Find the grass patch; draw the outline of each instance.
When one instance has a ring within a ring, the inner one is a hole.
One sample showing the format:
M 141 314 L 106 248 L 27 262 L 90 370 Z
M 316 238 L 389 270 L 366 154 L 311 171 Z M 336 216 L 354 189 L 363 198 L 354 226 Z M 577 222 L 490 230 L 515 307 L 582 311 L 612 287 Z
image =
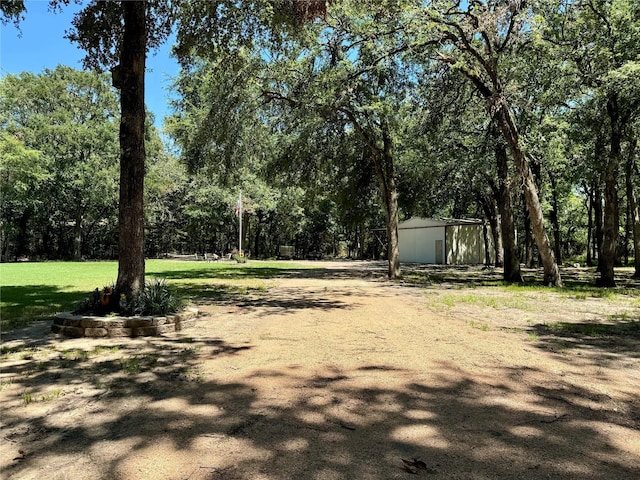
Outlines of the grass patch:
M 122 359 L 121 358 L 120 363 L 121 370 L 127 373 L 132 374 L 139 373 L 141 370 L 141 365 L 140 360 L 137 356 L 132 358 Z
M 45 402 L 51 401 L 58 398 L 61 394 L 61 390 L 59 389 L 55 389 L 55 390 L 47 394 L 45 394 L 40 397 L 40 401 Z
M 50 262 L 28 263 L 6 263 L 0 264 L 1 311 L 0 328 L 4 331 L 28 325 L 33 321 L 49 318 L 59 312 L 73 310 L 79 301 L 86 297 L 95 289 L 113 283 L 117 277 L 117 262 L 107 261 L 105 262 Z M 165 279 L 179 290 L 193 298 L 201 296 L 210 298 L 212 281 L 236 283 L 237 294 L 266 291 L 267 287 L 264 280 L 280 276 L 294 275 L 297 271 L 306 268 L 293 263 L 253 261 L 245 264 L 238 264 L 234 262 L 219 262 L 213 263 L 166 260 L 146 260 L 147 279 Z
M 71 349 L 69 350 L 65 350 L 60 353 L 60 357 L 65 360 L 80 361 L 88 361 L 90 354 L 88 351 L 81 349 Z
M 500 292 L 492 292 L 484 294 L 480 293 L 465 293 L 462 291 L 457 291 L 461 293 L 456 293 L 440 295 L 427 294 L 430 301 L 436 304 L 439 303 L 451 308 L 461 304 L 467 304 L 496 309 L 501 308 L 512 308 L 522 310 L 529 310 L 532 308 L 527 298 L 521 294 L 515 295 L 500 295 Z
M 614 323 L 584 323 L 556 322 L 550 323 L 543 326 L 545 331 L 556 335 L 577 335 L 589 337 L 614 336 L 636 336 L 640 337 L 640 320 L 629 321 L 621 320 Z
M 26 407 L 27 404 L 28 405 L 34 401 L 33 397 L 31 393 L 25 391 L 25 392 L 22 393 L 21 397 Z
M 485 323 L 474 321 L 476 320 L 471 320 L 469 323 L 470 326 L 475 329 L 478 329 L 485 332 L 489 330 L 489 325 Z
M 8 379 L 0 381 L 0 392 L 6 387 L 13 384 L 14 383 L 13 378 L 8 378 Z

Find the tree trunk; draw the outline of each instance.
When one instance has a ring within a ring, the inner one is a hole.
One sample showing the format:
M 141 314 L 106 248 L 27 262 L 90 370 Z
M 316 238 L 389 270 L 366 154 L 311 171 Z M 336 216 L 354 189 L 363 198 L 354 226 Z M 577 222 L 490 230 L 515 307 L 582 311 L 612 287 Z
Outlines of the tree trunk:
M 493 196 L 488 196 L 478 193 L 478 200 L 482 208 L 489 223 L 493 242 L 495 258 L 495 267 L 504 267 L 504 257 L 502 241 L 502 234 L 501 229 L 499 226 L 499 218 L 500 216 L 496 201 Z M 490 181 L 492 190 L 497 191 L 497 188 L 494 182 Z
M 600 268 L 600 276 L 597 281 L 597 285 L 605 287 L 615 287 L 614 270 L 618 252 L 619 220 L 618 190 L 617 185 L 621 155 L 622 127 L 622 121 L 620 117 L 617 95 L 612 94 L 607 103 L 607 111 L 611 125 L 610 151 L 605 168 L 604 177 L 605 189 L 604 196 L 605 200 L 603 234 Z
M 593 190 L 588 188 L 585 183 L 584 188 L 583 186 L 585 192 L 588 196 L 587 203 L 588 218 L 587 233 L 587 243 L 586 247 L 587 251 L 586 256 L 586 266 L 592 266 L 592 261 L 591 246 L 593 235 L 592 236 L 593 224 Z
M 384 118 L 380 123 L 380 127 L 382 139 L 382 148 L 380 148 L 376 138 L 365 130 L 351 110 L 346 109 L 341 110 L 346 114 L 365 143 L 372 159 L 379 182 L 386 216 L 386 226 L 388 241 L 387 251 L 388 265 L 388 279 L 396 279 L 401 278 L 401 271 L 399 257 L 398 226 L 398 195 L 394 169 L 393 152 L 393 145 L 388 126 Z
M 17 260 L 24 255 L 29 255 L 30 251 L 29 246 L 29 241 L 28 226 L 31 215 L 31 210 L 27 209 L 20 216 L 17 222 L 18 229 L 14 251 L 14 256 L 15 260 Z
M 489 231 L 488 233 L 489 226 L 486 221 L 482 223 L 483 240 L 484 244 L 485 262 L 484 262 L 487 266 L 491 264 L 491 255 L 489 243 Z
M 504 252 L 502 236 L 502 231 L 499 225 L 499 214 L 494 217 L 494 221 L 490 222 L 494 244 L 495 256 L 495 267 L 504 267 Z
M 76 217 L 73 236 L 73 259 L 76 261 L 80 261 L 82 256 L 82 233 L 83 213 L 83 209 L 79 208 L 77 212 Z
M 529 163 L 520 144 L 519 137 L 514 120 L 504 100 L 501 96 L 499 101 L 491 108 L 495 112 L 498 125 L 508 144 L 522 180 L 525 199 L 533 233 L 543 265 L 544 273 L 543 281 L 545 285 L 562 286 L 561 276 L 543 222 L 543 214 L 533 176 Z
M 629 155 L 627 161 L 627 193 L 629 204 L 632 227 L 632 233 L 634 260 L 634 278 L 640 278 L 640 208 L 635 194 L 633 178 L 636 167 L 635 153 L 637 146 L 637 139 L 635 138 L 630 142 Z
M 520 259 L 518 254 L 515 227 L 511 197 L 511 190 L 509 176 L 508 160 L 506 146 L 501 141 L 496 141 L 495 154 L 497 164 L 498 180 L 498 187 L 492 186 L 500 214 L 502 238 L 502 242 L 504 253 L 504 260 L 503 279 L 508 282 L 520 283 L 524 283 L 520 268 Z
M 374 158 L 379 178 L 386 214 L 386 225 L 388 241 L 388 275 L 389 279 L 397 279 L 401 277 L 401 271 L 399 257 L 398 222 L 398 195 L 395 177 L 392 145 L 392 141 L 387 130 L 386 125 L 382 124 L 383 149 L 376 154 L 374 154 Z
M 550 214 L 550 220 L 553 227 L 554 243 L 554 252 L 556 259 L 558 265 L 562 265 L 561 244 L 561 234 L 559 220 L 559 207 L 557 187 L 557 183 L 555 177 L 551 172 L 549 175 L 552 191 L 552 210 Z
M 117 291 L 131 300 L 144 286 L 145 269 L 144 252 L 144 220 L 143 201 L 145 162 L 145 150 L 144 135 L 145 115 L 144 92 L 146 49 L 146 3 L 141 1 L 121 3 L 124 14 L 124 30 L 120 64 L 116 71 L 119 75 L 114 75 L 114 82 L 121 90 L 120 155 L 119 238 L 119 255 Z
M 264 215 L 262 210 L 257 210 L 256 219 L 255 237 L 254 250 L 251 255 L 255 258 L 259 258 L 261 254 L 261 250 L 260 245 L 262 234 Z
M 601 255 L 603 243 L 603 220 L 602 197 L 602 191 L 599 178 L 594 181 L 593 197 L 594 201 L 594 212 L 595 234 L 595 240 L 594 245 L 597 258 L 597 270 L 600 271 L 601 267 Z

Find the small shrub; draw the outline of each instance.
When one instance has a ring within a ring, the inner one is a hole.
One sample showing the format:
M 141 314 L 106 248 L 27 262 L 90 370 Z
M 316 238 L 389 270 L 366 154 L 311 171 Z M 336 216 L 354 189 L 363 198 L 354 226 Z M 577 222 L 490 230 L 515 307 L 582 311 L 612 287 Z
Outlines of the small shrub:
M 120 311 L 120 303 L 116 293 L 115 283 L 111 285 L 103 287 L 102 290 L 96 288 L 90 296 L 80 301 L 77 305 L 73 313 L 78 314 L 105 316 L 111 313 Z
M 137 356 L 136 357 L 125 359 L 120 359 L 120 366 L 123 371 L 131 374 L 135 373 L 139 373 L 141 369 L 140 361 Z
M 242 253 L 235 253 L 232 255 L 232 259 L 234 260 L 238 263 L 246 263 L 247 261 L 247 257 Z
M 165 280 L 156 280 L 151 282 L 147 282 L 144 288 L 132 303 L 133 313 L 141 315 L 163 315 L 176 312 L 185 305 L 182 299 L 173 288 L 168 285 Z
M 91 296 L 81 301 L 73 313 L 78 314 L 103 316 L 130 315 L 162 315 L 176 312 L 185 305 L 180 296 L 163 280 L 156 280 L 146 283 L 142 291 L 134 298 L 127 302 L 124 295 L 118 295 L 114 285 L 105 287 L 101 290 L 97 288 L 92 292 Z

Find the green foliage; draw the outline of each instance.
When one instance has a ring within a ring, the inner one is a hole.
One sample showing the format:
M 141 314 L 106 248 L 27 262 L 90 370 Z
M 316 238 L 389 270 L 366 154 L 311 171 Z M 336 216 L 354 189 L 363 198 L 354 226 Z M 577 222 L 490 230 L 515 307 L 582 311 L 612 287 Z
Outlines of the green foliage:
M 247 257 L 242 253 L 233 253 L 232 258 L 235 261 L 240 264 L 248 263 L 247 262 Z
M 0 105 L 0 124 L 3 128 L 0 147 L 3 151 L 2 173 L 3 203 L 7 208 L 2 209 L 3 260 L 25 255 L 36 255 L 49 257 L 79 257 L 85 252 L 100 256 L 113 229 L 117 212 L 118 107 L 116 97 L 106 76 L 60 66 L 53 70 L 46 70 L 39 75 L 27 73 L 3 76 L 0 85 L 3 95 Z M 46 242 L 36 243 L 37 237 L 48 238 Z
M 111 314 L 130 315 L 163 315 L 178 312 L 184 305 L 184 301 L 174 288 L 170 287 L 164 279 L 155 279 L 147 283 L 137 296 L 127 304 L 123 294 L 118 298 L 115 285 L 105 287 L 100 291 L 97 287 L 90 296 L 79 303 L 74 313 L 84 315 L 106 316 Z
M 93 315 L 104 316 L 119 312 L 124 309 L 123 300 L 118 298 L 115 284 L 111 284 L 110 286 L 105 286 L 100 291 L 97 287 L 88 298 L 86 298 L 79 302 L 73 313 L 81 315 Z
M 141 366 L 140 359 L 136 356 L 132 358 L 122 359 L 120 361 L 120 366 L 123 371 L 130 374 L 139 373 L 141 370 Z
M 146 283 L 145 286 L 134 300 L 132 304 L 127 306 L 128 310 L 138 315 L 162 315 L 175 313 L 184 306 L 184 302 L 176 290 L 167 284 L 166 280 L 162 279 L 155 279 Z
M 352 256 L 378 257 L 383 247 L 371 232 L 386 222 L 379 190 L 390 172 L 397 178 L 401 216 L 476 217 L 486 215 L 485 204 L 495 207 L 496 169 L 495 138 L 490 127 L 496 112 L 487 111 L 483 89 L 490 88 L 510 106 L 524 152 L 531 163 L 548 228 L 554 230 L 561 255 L 584 256 L 588 237 L 593 245 L 593 225 L 588 232 L 588 196 L 601 189 L 606 157 L 611 150 L 606 105 L 615 99 L 626 122 L 621 153 L 635 161 L 632 145 L 638 131 L 640 6 L 632 0 L 498 2 L 402 1 L 279 2 L 218 0 L 210 2 L 147 2 L 149 49 L 164 41 L 173 25 L 178 36 L 176 51 L 183 69 L 175 84 L 175 113 L 166 121 L 166 132 L 175 140 L 180 158 L 165 151 L 154 128 L 147 121 L 145 215 L 146 254 L 154 258 L 171 252 L 225 255 L 238 247 L 238 221 L 232 212 L 240 189 L 244 197 L 243 247 L 253 258 L 277 256 L 280 245 L 293 245 L 299 255 L 332 255 L 345 251 Z M 59 67 L 39 74 L 8 75 L 2 79 L 0 154 L 2 258 L 114 257 L 117 246 L 117 100 L 108 77 Z M 117 62 L 122 36 L 122 8 L 117 2 L 93 2 L 77 15 L 69 36 L 88 51 L 87 64 L 109 69 Z M 521 177 L 512 165 L 509 174 L 521 251 L 527 247 L 526 207 L 520 196 Z M 2 6 L 3 21 L 17 20 L 23 11 L 22 1 Z M 386 145 L 394 162 L 383 176 L 375 161 Z M 318 7 L 320 11 L 302 11 L 303 5 Z

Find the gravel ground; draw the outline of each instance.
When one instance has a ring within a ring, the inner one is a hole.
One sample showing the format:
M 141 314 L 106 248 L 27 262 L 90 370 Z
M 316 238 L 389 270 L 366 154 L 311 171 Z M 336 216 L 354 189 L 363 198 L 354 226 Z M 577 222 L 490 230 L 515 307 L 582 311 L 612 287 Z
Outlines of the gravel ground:
M 128 339 L 67 339 L 51 334 L 49 321 L 4 336 L 0 381 L 0 472 L 6 479 L 400 479 L 422 477 L 446 479 L 640 479 L 640 336 L 634 327 L 640 316 L 637 298 L 603 298 L 528 290 L 517 291 L 457 284 L 454 270 L 449 281 L 430 282 L 429 275 L 443 275 L 441 270 L 422 272 L 421 281 L 386 282 L 384 264 L 372 262 L 325 262 L 322 270 L 298 270 L 263 282 L 261 287 L 223 301 L 203 299 L 198 306 L 204 313 L 193 329 L 160 337 Z M 499 275 L 477 269 L 463 275 Z

